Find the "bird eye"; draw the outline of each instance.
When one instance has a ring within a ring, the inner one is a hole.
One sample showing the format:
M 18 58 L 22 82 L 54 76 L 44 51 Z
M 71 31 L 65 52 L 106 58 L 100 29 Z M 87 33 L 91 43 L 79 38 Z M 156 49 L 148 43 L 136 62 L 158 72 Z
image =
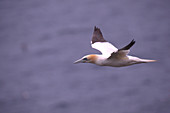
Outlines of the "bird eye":
M 82 59 L 87 61 L 89 59 L 86 58 L 84 58 Z

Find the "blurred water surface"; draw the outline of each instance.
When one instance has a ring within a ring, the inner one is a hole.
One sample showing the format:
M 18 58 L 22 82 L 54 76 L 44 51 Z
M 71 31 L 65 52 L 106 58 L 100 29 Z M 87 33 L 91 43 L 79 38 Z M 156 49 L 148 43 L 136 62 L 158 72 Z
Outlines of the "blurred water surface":
M 169 53 L 170 45 L 170 14 L 169 0 L 144 0 L 140 1 L 132 0 L 88 0 L 84 1 L 74 0 L 24 0 L 1 0 L 0 3 L 0 65 L 0 112 L 3 113 L 170 113 L 170 64 L 169 60 L 170 52 Z M 101 28 L 105 38 L 119 48 L 129 43 L 134 38 L 137 42 L 132 48 L 130 54 L 144 58 L 155 59 L 159 62 L 131 66 L 122 68 L 102 67 L 90 64 L 80 64 L 74 65 L 73 62 L 84 55 L 92 53 L 100 53 L 90 47 L 90 42 L 94 25 Z

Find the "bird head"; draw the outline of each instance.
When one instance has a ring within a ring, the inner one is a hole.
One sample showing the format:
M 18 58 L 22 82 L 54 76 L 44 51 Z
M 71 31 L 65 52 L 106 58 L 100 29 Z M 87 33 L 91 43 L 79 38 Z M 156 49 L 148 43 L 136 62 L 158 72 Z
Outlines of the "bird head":
M 81 63 L 95 63 L 97 59 L 97 55 L 87 55 L 78 60 L 74 62 L 74 64 Z

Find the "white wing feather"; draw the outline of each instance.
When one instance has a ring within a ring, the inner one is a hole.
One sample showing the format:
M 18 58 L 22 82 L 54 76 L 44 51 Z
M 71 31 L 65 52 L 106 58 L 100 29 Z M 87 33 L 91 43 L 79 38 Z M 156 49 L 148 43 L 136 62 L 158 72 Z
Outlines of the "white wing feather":
M 92 48 L 99 50 L 102 54 L 104 56 L 108 58 L 108 56 L 109 58 L 114 51 L 115 53 L 119 50 L 117 48 L 110 43 L 108 42 L 96 42 L 92 44 L 91 43 Z

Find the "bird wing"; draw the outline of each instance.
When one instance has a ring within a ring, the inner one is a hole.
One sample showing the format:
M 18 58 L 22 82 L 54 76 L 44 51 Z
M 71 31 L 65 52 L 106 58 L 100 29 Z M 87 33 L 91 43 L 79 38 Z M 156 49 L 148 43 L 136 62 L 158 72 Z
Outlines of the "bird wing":
M 102 55 L 107 57 L 108 59 L 110 57 L 112 53 L 115 53 L 119 50 L 117 48 L 110 43 L 106 41 L 103 37 L 101 30 L 95 26 L 94 29 L 94 30 L 91 43 L 92 48 L 99 50 L 102 54 Z
M 130 51 L 130 49 L 135 43 L 134 38 L 129 44 L 124 47 L 120 49 L 119 48 L 117 52 L 113 52 L 109 58 L 107 59 L 116 58 L 122 58 L 126 56 Z

